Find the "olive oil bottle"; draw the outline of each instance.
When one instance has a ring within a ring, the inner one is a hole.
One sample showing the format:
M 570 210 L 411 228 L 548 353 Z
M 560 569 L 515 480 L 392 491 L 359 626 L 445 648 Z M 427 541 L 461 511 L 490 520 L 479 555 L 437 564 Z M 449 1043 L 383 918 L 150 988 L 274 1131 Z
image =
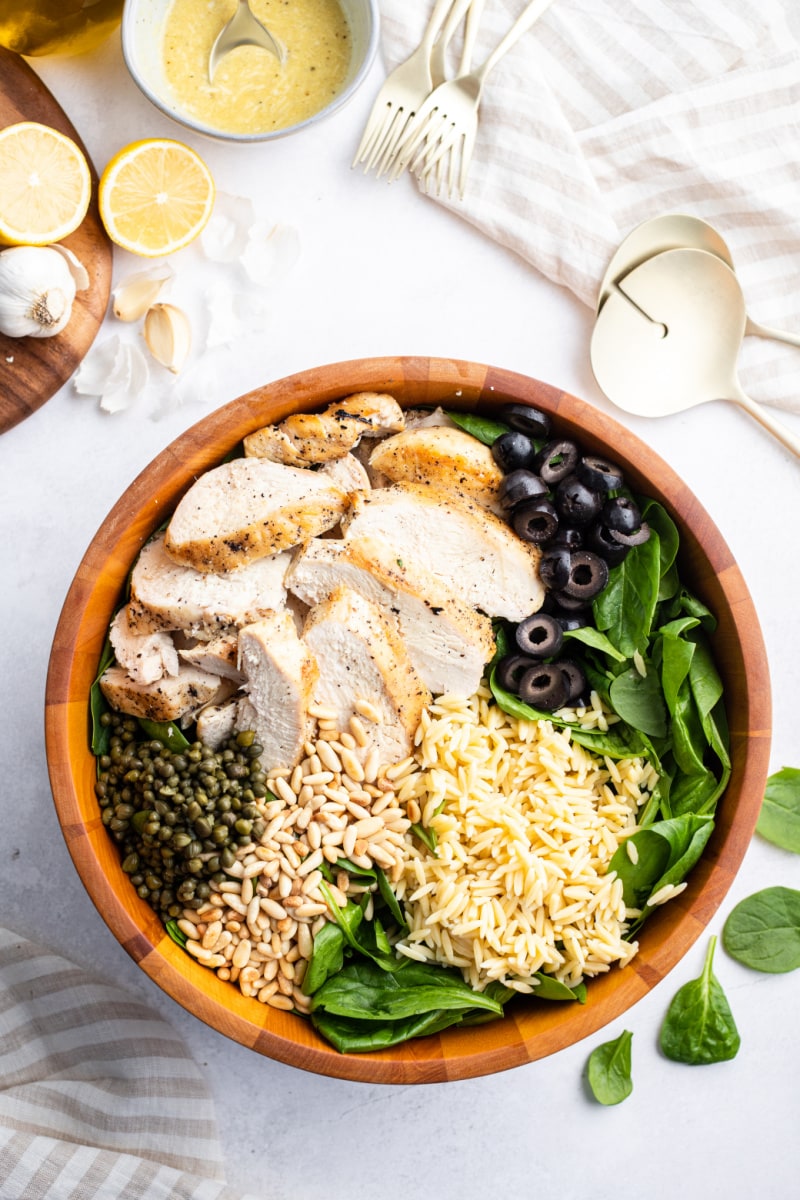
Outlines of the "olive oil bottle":
M 79 54 L 95 48 L 109 35 L 120 21 L 124 0 L 23 0 L 0 0 L 0 45 L 22 55 L 31 56 L 58 54 Z

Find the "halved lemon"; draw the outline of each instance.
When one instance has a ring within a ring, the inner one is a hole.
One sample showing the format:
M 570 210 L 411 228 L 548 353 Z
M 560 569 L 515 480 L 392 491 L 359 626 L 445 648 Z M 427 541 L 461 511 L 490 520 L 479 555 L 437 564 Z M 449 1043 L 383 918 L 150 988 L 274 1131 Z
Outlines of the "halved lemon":
M 91 173 L 84 154 L 74 141 L 51 127 L 33 122 L 21 122 L 0 130 L 0 244 L 46 245 L 64 239 L 80 225 L 87 211 L 91 194 Z
M 109 237 L 118 245 L 136 254 L 151 257 L 167 255 L 190 243 L 204 228 L 212 212 L 215 190 L 211 173 L 196 152 L 179 142 L 168 139 L 148 139 L 125 146 L 107 165 L 100 179 L 98 197 L 100 215 Z

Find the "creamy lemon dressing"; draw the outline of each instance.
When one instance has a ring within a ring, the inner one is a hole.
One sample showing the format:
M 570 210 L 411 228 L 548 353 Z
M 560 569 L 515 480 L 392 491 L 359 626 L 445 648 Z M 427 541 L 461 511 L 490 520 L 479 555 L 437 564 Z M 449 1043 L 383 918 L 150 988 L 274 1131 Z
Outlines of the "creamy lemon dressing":
M 208 78 L 208 59 L 215 37 L 236 9 L 235 0 L 174 0 L 166 17 L 163 47 L 165 77 L 180 111 L 211 127 L 227 132 L 260 133 L 292 126 L 318 112 L 334 98 L 344 83 L 350 60 L 351 44 L 348 24 L 338 0 L 250 0 L 253 12 L 288 50 L 283 65 L 269 52 L 247 45 L 231 51 L 217 67 L 212 85 Z

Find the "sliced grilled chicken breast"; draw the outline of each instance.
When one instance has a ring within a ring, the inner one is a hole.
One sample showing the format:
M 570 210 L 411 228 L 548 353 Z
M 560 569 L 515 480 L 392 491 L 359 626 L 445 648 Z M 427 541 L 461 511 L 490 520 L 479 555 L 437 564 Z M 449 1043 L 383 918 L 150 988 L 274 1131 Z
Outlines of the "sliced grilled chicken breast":
M 245 454 L 293 466 L 306 466 L 339 458 L 349 451 L 364 437 L 375 437 L 404 429 L 404 420 L 401 408 L 390 395 L 364 392 L 353 394 L 331 404 L 321 413 L 306 413 L 294 414 L 278 424 L 264 427 L 244 439 Z
M 455 426 L 416 426 L 381 440 L 370 454 L 369 465 L 374 470 L 380 472 L 393 482 L 429 483 L 462 493 L 498 514 L 502 512 L 498 497 L 503 474 L 493 458 L 490 448 Z
M 132 630 L 140 634 L 160 629 L 185 631 L 189 636 L 208 641 L 231 627 L 238 627 L 256 620 L 267 612 L 281 608 L 285 601 L 284 577 L 292 556 L 287 552 L 265 557 L 237 571 L 214 573 L 202 573 L 189 566 L 176 563 L 166 554 L 164 534 L 160 534 L 143 547 L 132 573 L 130 586 L 129 623 Z
M 381 716 L 381 722 L 370 726 L 371 745 L 377 745 L 382 765 L 398 762 L 410 753 L 423 709 L 431 700 L 431 695 L 412 665 L 405 646 L 394 624 L 385 619 L 379 607 L 348 587 L 334 589 L 328 599 L 311 609 L 304 629 L 304 639 L 316 660 L 320 675 L 314 689 L 314 702 L 335 710 L 340 729 L 346 729 L 360 699 L 369 701 Z
M 353 453 L 348 453 L 325 464 L 320 470 L 319 474 L 326 476 L 333 484 L 349 494 L 354 492 L 371 490 L 372 485 L 366 468 Z
M 181 666 L 177 674 L 148 684 L 139 683 L 132 679 L 121 666 L 113 666 L 102 675 L 99 682 L 105 698 L 112 707 L 124 713 L 157 721 L 175 721 L 194 712 L 203 705 L 230 695 L 231 682 L 193 667 Z
M 190 665 L 219 676 L 230 679 L 239 684 L 244 680 L 238 666 L 238 636 L 235 631 L 188 648 L 178 650 L 180 659 Z
M 236 723 L 239 701 L 234 698 L 220 704 L 210 704 L 201 709 L 197 716 L 196 725 L 196 738 L 216 750 L 236 733 Z
M 540 609 L 545 593 L 538 574 L 539 551 L 533 545 L 523 542 L 506 523 L 473 501 L 431 484 L 399 483 L 355 497 L 353 505 L 343 522 L 346 539 L 368 537 L 382 541 L 403 563 L 407 560 L 439 577 L 464 603 L 491 615 L 517 621 Z
M 299 638 L 293 617 L 288 611 L 271 614 L 241 630 L 239 636 L 239 666 L 244 678 L 244 688 L 247 694 L 240 702 L 236 720 L 237 730 L 254 729 L 257 741 L 264 747 L 261 758 L 266 768 L 295 766 L 313 726 L 307 712 L 318 677 L 317 666 L 308 648 Z
M 320 473 L 288 466 L 261 458 L 244 458 L 230 461 L 203 474 L 183 497 L 168 525 L 165 542 L 166 553 L 174 560 L 205 573 L 226 572 L 302 543 L 336 524 L 347 505 L 347 494 Z
M 287 587 L 306 604 L 314 605 L 328 598 L 340 585 L 348 587 L 380 608 L 383 616 L 398 627 L 412 664 L 431 693 L 471 696 L 479 685 L 485 665 L 493 655 L 495 645 L 490 619 L 462 602 L 438 577 L 408 559 L 401 559 L 383 540 L 364 537 L 338 541 L 334 539 L 313 539 L 295 559 L 286 576 Z
M 165 675 L 177 675 L 179 667 L 178 653 L 170 634 L 162 631 L 139 633 L 129 623 L 129 609 L 127 605 L 116 614 L 109 630 L 109 636 L 117 661 L 135 682 L 145 684 L 156 682 Z

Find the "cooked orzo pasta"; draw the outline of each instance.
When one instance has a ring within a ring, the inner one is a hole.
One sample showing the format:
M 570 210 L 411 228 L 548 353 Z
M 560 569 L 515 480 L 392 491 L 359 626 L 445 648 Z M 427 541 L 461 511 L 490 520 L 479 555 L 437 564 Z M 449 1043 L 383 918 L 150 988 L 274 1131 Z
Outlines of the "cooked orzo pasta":
M 468 700 L 441 697 L 426 711 L 418 731 L 416 752 L 396 784 L 399 801 L 437 835 L 436 854 L 414 841 L 396 890 L 406 909 L 410 931 L 396 948 L 408 957 L 460 966 L 468 982 L 480 991 L 495 979 L 522 993 L 535 990 L 537 971 L 549 973 L 569 986 L 631 960 L 638 944 L 624 940 L 628 919 L 620 881 L 607 867 L 620 842 L 636 828 L 637 812 L 658 780 L 654 770 L 644 759 L 600 760 L 571 739 L 569 731 L 556 729 L 549 720 L 527 721 L 508 716 L 493 702 L 486 686 Z

